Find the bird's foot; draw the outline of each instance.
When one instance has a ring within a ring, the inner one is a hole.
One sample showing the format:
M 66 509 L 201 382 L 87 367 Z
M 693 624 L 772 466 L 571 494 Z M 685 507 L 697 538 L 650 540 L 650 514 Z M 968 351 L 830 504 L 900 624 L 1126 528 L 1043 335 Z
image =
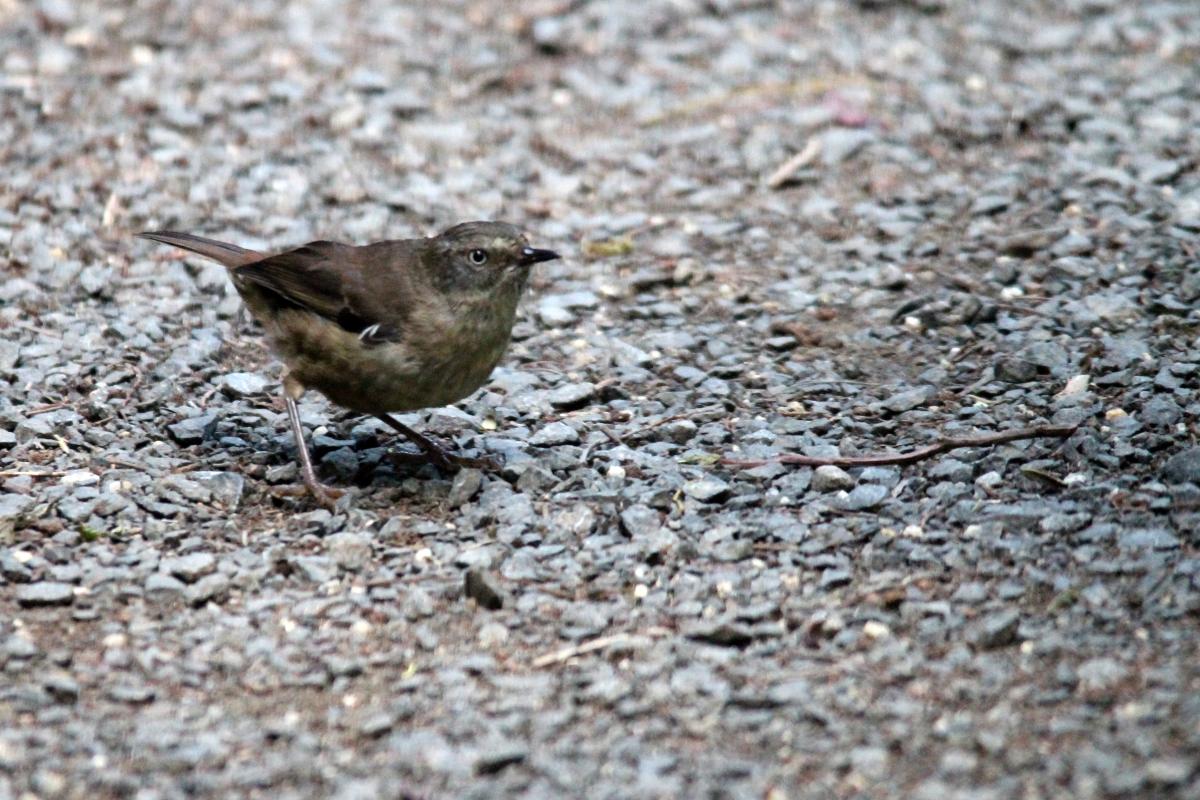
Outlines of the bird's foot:
M 274 487 L 271 492 L 277 496 L 298 498 L 309 494 L 319 506 L 331 512 L 336 510 L 337 501 L 346 494 L 346 490 L 334 488 L 318 481 L 307 482 L 295 485 Z
M 445 472 L 452 472 L 462 469 L 476 469 L 493 472 L 501 470 L 503 464 L 502 460 L 494 456 L 470 457 L 456 453 L 427 438 L 428 445 L 422 444 L 422 452 L 418 453 L 395 451 L 390 454 L 392 461 L 400 463 L 428 463 Z
M 488 456 L 476 458 L 466 457 L 453 452 L 430 437 L 412 429 L 387 414 L 378 414 L 377 418 L 413 442 L 422 452 L 424 460 L 445 471 L 455 471 L 459 469 L 468 468 L 497 471 L 502 467 L 503 461 L 497 458 Z
M 503 461 L 497 456 L 468 457 L 442 449 L 438 456 L 430 457 L 438 467 L 447 470 L 466 469 L 476 469 L 491 472 L 498 472 L 503 466 Z

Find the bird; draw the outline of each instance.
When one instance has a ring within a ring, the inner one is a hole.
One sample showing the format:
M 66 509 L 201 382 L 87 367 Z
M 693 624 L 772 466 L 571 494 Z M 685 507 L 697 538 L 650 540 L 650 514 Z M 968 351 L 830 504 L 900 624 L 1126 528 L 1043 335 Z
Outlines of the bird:
M 338 406 L 377 418 L 416 444 L 430 461 L 441 468 L 484 465 L 481 461 L 450 453 L 433 440 L 395 419 L 391 414 L 452 404 L 472 394 L 486 382 L 508 347 L 520 298 L 534 264 L 561 258 L 556 251 L 531 247 L 525 234 L 513 224 L 495 221 L 474 221 L 457 224 L 432 237 L 390 240 L 355 246 L 321 239 L 273 255 L 193 234 L 167 230 L 139 232 L 140 237 L 181 248 L 222 264 L 251 315 L 261 324 L 275 353 L 283 361 L 282 388 L 291 430 L 296 441 L 303 482 L 318 503 L 331 509 L 344 492 L 319 481 L 302 430 L 297 403 L 308 388 L 316 390 Z

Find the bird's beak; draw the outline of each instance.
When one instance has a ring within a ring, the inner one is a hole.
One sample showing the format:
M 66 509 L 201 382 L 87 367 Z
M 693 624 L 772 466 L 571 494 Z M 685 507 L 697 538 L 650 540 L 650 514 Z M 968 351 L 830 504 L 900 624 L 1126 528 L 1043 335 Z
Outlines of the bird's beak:
M 560 258 L 559 254 L 553 251 L 544 249 L 537 249 L 529 247 L 524 247 L 521 252 L 520 261 L 519 263 L 524 266 L 529 266 L 536 263 L 548 261 Z

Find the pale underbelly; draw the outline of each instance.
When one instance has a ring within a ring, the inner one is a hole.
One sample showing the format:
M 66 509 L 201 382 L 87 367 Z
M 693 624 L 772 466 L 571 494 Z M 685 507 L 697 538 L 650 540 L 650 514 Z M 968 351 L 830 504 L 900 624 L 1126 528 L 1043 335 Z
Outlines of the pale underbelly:
M 470 395 L 484 384 L 507 348 L 509 331 L 471 347 L 450 347 L 444 342 L 432 353 L 420 351 L 403 342 L 366 346 L 354 335 L 332 326 L 322 326 L 319 332 L 307 325 L 305 331 L 297 337 L 295 329 L 272 337 L 277 350 L 288 365 L 290 374 L 306 387 L 319 391 L 336 404 L 355 411 L 372 414 L 409 411 L 452 404 Z

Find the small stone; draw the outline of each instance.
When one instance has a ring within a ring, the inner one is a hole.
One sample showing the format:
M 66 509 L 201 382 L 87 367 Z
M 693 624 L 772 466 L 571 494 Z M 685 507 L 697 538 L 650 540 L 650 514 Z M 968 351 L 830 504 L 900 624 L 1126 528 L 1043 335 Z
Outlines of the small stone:
M 553 422 L 538 430 L 530 437 L 529 442 L 532 446 L 547 447 L 578 444 L 580 440 L 579 434 L 575 429 L 563 422 Z
M 725 647 L 744 648 L 753 642 L 753 636 L 746 627 L 728 622 L 723 622 L 715 625 L 698 628 L 688 634 L 688 638 L 709 644 Z
M 324 543 L 326 552 L 338 566 L 347 571 L 361 571 L 371 560 L 371 543 L 366 537 L 353 533 L 344 532 L 333 534 L 325 538 Z
M 480 607 L 490 610 L 500 610 L 504 604 L 503 594 L 494 583 L 495 578 L 483 570 L 475 569 L 468 569 L 464 576 L 464 592 L 467 597 L 474 600 Z
M 477 758 L 475 764 L 476 773 L 482 775 L 490 775 L 495 774 L 510 766 L 522 763 L 528 758 L 528 750 L 519 744 L 513 743 L 506 743 L 484 750 Z
M 504 625 L 497 622 L 489 622 L 481 627 L 478 636 L 478 642 L 481 647 L 489 649 L 505 643 L 509 637 L 509 629 Z
M 1148 780 L 1152 783 L 1159 785 L 1178 785 L 1184 783 L 1192 774 L 1195 768 L 1193 761 L 1187 758 L 1166 756 L 1152 759 L 1146 764 L 1145 773 Z
M 1179 422 L 1183 415 L 1182 409 L 1172 399 L 1159 395 L 1150 399 L 1142 408 L 1139 418 L 1148 425 L 1159 428 L 1167 429 Z
M 73 603 L 75 595 L 71 585 L 64 583 L 45 581 L 41 581 L 20 586 L 16 592 L 16 598 L 19 605 L 25 607 L 65 606 Z
M 1163 468 L 1163 479 L 1170 483 L 1200 483 L 1200 447 L 1191 447 L 1184 450 L 1177 452 L 1168 458 Z
M 221 505 L 230 510 L 237 509 L 245 487 L 245 478 L 240 474 L 235 472 L 213 471 L 196 471 L 188 474 L 190 479 L 207 490 L 212 501 Z
M 763 343 L 769 349 L 779 352 L 790 350 L 796 348 L 799 343 L 797 339 L 790 335 L 784 335 L 766 338 Z
M 182 420 L 176 423 L 167 426 L 168 434 L 180 445 L 191 445 L 198 444 L 211 436 L 216 424 L 216 415 L 211 413 Z
M 599 298 L 591 291 L 584 290 L 570 293 L 544 295 L 537 304 L 536 313 L 543 323 L 550 327 L 566 326 L 576 321 L 576 316 L 572 309 L 581 308 L 594 308 L 599 303 Z
M 550 393 L 548 400 L 551 406 L 560 411 L 568 411 L 580 409 L 587 405 L 595 395 L 595 385 L 590 383 L 577 383 L 561 386 Z
M 145 595 L 148 600 L 160 602 L 182 596 L 187 587 L 183 582 L 168 574 L 157 572 L 148 576 L 144 584 Z
M 1091 380 L 1090 375 L 1084 374 L 1080 374 L 1074 376 L 1069 379 L 1062 390 L 1055 395 L 1056 398 L 1068 398 L 1078 396 L 1087 392 Z
M 431 616 L 435 613 L 436 608 L 433 599 L 428 592 L 418 587 L 409 591 L 402 605 L 402 612 L 408 619 L 413 620 Z
M 833 465 L 823 465 L 816 468 L 813 473 L 811 483 L 813 490 L 821 493 L 843 490 L 848 490 L 854 487 L 856 482 L 854 477 L 841 468 Z
M 362 735 L 373 738 L 379 737 L 393 729 L 399 720 L 394 713 L 384 711 L 373 714 L 365 719 L 359 726 L 359 731 Z
M 875 620 L 869 620 L 863 624 L 862 633 L 870 639 L 885 639 L 891 635 L 891 629 L 886 625 Z
M 42 678 L 42 685 L 57 702 L 64 703 L 72 703 L 76 701 L 80 692 L 80 687 L 77 681 L 68 673 L 61 671 L 53 671 Z
M 447 505 L 451 508 L 459 508 L 471 500 L 479 491 L 483 483 L 483 473 L 477 469 L 462 469 L 455 476 L 447 497 Z
M 137 683 L 121 683 L 110 688 L 107 693 L 110 699 L 119 702 L 133 704 L 143 704 L 151 702 L 155 696 L 155 692 L 153 688 L 145 684 Z
M 200 552 L 178 557 L 164 559 L 160 564 L 160 571 L 174 576 L 188 583 L 192 583 L 213 572 L 216 567 L 216 560 L 210 553 Z
M 996 649 L 1014 644 L 1018 639 L 1018 630 L 1021 619 L 1019 612 L 1009 609 L 990 614 L 982 619 L 976 624 L 971 637 L 974 644 L 981 649 Z
M 238 398 L 262 394 L 272 382 L 258 374 L 245 372 L 236 372 L 223 375 L 219 380 L 219 385 L 226 395 L 234 398 Z
M 731 487 L 722 480 L 715 478 L 704 478 L 688 482 L 683 485 L 682 490 L 685 495 L 703 503 L 719 503 L 728 498 L 731 492 Z
M 90 470 L 81 469 L 70 471 L 60 478 L 60 484 L 64 486 L 73 488 L 77 487 L 94 485 L 99 482 L 99 477 Z
M 1085 234 L 1072 232 L 1067 234 L 1052 245 L 1050 254 L 1055 257 L 1077 256 L 1088 255 L 1095 251 L 1096 247 L 1095 241 Z
M 892 395 L 882 402 L 882 407 L 892 413 L 899 414 L 924 405 L 933 398 L 935 391 L 932 386 L 921 386 Z
M 24 635 L 15 634 L 8 637 L 4 642 L 3 650 L 0 653 L 10 659 L 27 660 L 36 657 L 40 651 L 36 644 Z
M 854 157 L 869 144 L 875 141 L 876 137 L 871 131 L 859 128 L 834 127 L 827 130 L 821 136 L 820 159 L 825 166 L 834 166 Z
M 299 473 L 299 468 L 296 462 L 290 461 L 286 463 L 269 467 L 266 471 L 264 478 L 267 483 L 274 485 L 292 483 L 297 481 Z
M 31 498 L 22 494 L 6 493 L 0 496 L 0 543 L 8 540 L 19 525 L 23 525 L 26 521 L 26 513 L 34 506 L 35 501 Z
M 453 563 L 457 567 L 464 569 L 487 569 L 493 566 L 495 560 L 489 548 L 471 546 L 462 550 L 456 555 Z
M 353 482 L 360 469 L 359 454 L 351 447 L 345 445 L 324 454 L 321 460 L 322 468 L 335 476 L 337 481 L 343 483 Z
M 891 758 L 888 750 L 883 747 L 855 747 L 850 752 L 850 763 L 855 771 L 873 781 L 883 780 L 888 775 Z
M 994 373 L 997 379 L 1003 381 L 1011 383 L 1025 383 L 1037 379 L 1039 372 L 1038 365 L 1028 360 L 1014 356 L 1006 356 L 998 359 L 994 366 Z
M 687 419 L 679 419 L 666 424 L 662 428 L 663 434 L 668 440 L 677 444 L 685 444 L 695 437 L 698 430 L 697 424 L 691 420 Z
M 8 550 L 0 554 L 0 576 L 12 583 L 22 584 L 31 582 L 33 578 L 33 572 Z
M 979 196 L 974 200 L 970 209 L 970 213 L 975 216 L 983 216 L 994 215 L 1008 208 L 1012 201 L 1011 197 L 1001 195 L 989 194 Z
M 1117 660 L 1106 657 L 1092 658 L 1080 665 L 1077 671 L 1080 692 L 1089 700 L 1105 702 L 1113 698 L 1116 689 L 1128 675 L 1128 668 Z
M 1165 529 L 1159 528 L 1151 528 L 1128 531 L 1121 534 L 1118 539 L 1118 545 L 1123 550 L 1145 550 L 1166 551 L 1179 549 L 1181 545 L 1180 539 Z
M 30 786 L 36 792 L 36 796 L 52 798 L 64 797 L 69 783 L 64 775 L 49 768 L 43 767 L 36 770 L 30 778 Z
M 948 457 L 941 459 L 930 468 L 928 474 L 930 478 L 967 483 L 973 480 L 973 466 L 955 458 Z
M 857 486 L 847 494 L 843 496 L 839 495 L 836 502 L 839 508 L 849 511 L 860 511 L 875 508 L 887 498 L 890 492 L 888 487 L 877 484 L 862 484 Z
M 538 18 L 533 22 L 530 32 L 532 38 L 537 47 L 545 53 L 552 54 L 561 52 L 563 48 L 564 23 L 560 17 L 547 16 Z
M 822 590 L 827 590 L 849 584 L 852 579 L 852 575 L 848 570 L 842 569 L 826 569 L 821 575 L 819 585 Z
M 972 581 L 960 585 L 951 597 L 952 601 L 973 605 L 979 604 L 987 600 L 989 596 L 989 591 L 985 584 Z
M 335 562 L 330 558 L 323 556 L 301 556 L 294 559 L 294 563 L 299 573 L 308 580 L 315 583 L 322 584 L 335 579 L 337 574 Z
M 230 579 L 222 573 L 214 573 L 205 576 L 194 584 L 185 588 L 185 598 L 190 605 L 199 606 L 211 601 L 216 602 L 222 601 L 228 593 L 230 588 Z
M 635 504 L 623 510 L 620 514 L 620 520 L 621 526 L 627 535 L 634 539 L 647 539 L 658 533 L 662 528 L 662 516 L 659 512 L 641 504 Z

